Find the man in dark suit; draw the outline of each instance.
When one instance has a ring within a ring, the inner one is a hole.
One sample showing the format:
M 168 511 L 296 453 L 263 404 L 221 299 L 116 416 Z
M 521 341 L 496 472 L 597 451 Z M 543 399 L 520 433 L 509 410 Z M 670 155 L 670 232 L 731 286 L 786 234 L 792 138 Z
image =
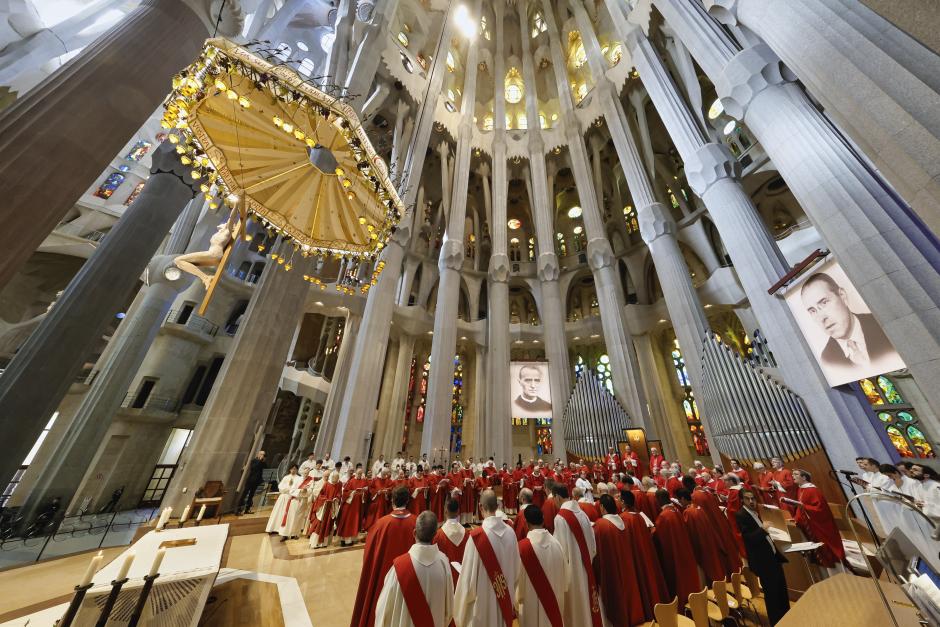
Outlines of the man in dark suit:
M 786 581 L 782 566 L 787 560 L 777 549 L 768 533 L 769 523 L 762 522 L 759 516 L 757 499 L 753 491 L 745 489 L 741 492 L 743 507 L 734 515 L 745 546 L 749 567 L 759 578 L 764 591 L 766 607 L 771 625 L 778 623 L 790 608 Z
M 892 355 L 895 351 L 881 327 L 871 314 L 855 313 L 850 310 L 845 289 L 825 273 L 815 273 L 803 283 L 801 290 L 801 299 L 811 317 L 830 338 L 819 356 L 822 363 L 829 366 L 848 367 L 866 365 Z
M 236 506 L 236 515 L 240 513 L 243 509 L 246 514 L 252 513 L 253 498 L 257 489 L 263 482 L 263 472 L 266 468 L 265 457 L 265 453 L 263 450 L 258 452 L 256 456 L 250 462 L 244 489 Z

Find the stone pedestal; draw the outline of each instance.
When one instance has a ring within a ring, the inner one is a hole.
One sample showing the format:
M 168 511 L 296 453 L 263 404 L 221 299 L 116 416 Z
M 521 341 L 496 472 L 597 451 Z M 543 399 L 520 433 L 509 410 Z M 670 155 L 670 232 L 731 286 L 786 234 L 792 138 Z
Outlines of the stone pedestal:
M 0 379 L 0 437 L 5 443 L 7 453 L 0 465 L 0 482 L 9 481 L 79 372 L 88 354 L 116 313 L 121 311 L 149 261 L 182 210 L 198 191 L 198 182 L 189 177 L 190 170 L 181 164 L 171 144 L 165 143 L 154 153 L 150 177 L 141 193 L 69 284 L 48 315 L 11 361 Z
M 206 36 L 206 28 L 195 12 L 178 0 L 147 0 L 43 83 L 0 113 L 0 197 L 4 198 L 0 218 L 8 232 L 17 234 L 9 239 L 0 258 L 0 286 L 5 285 L 102 171 L 170 91 L 170 77 L 193 60 Z M 57 172 L 55 184 L 49 184 L 38 172 Z

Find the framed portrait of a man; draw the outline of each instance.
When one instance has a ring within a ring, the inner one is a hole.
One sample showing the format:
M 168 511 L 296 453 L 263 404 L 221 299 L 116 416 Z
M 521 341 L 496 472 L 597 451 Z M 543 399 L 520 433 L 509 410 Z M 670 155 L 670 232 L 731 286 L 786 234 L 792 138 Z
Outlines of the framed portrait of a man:
M 830 258 L 806 273 L 799 280 L 788 287 L 785 296 L 786 300 L 830 385 L 835 386 L 904 368 L 905 364 L 859 294 L 835 259 Z
M 548 362 L 510 362 L 510 382 L 511 416 L 516 419 L 552 418 L 552 402 L 548 376 Z

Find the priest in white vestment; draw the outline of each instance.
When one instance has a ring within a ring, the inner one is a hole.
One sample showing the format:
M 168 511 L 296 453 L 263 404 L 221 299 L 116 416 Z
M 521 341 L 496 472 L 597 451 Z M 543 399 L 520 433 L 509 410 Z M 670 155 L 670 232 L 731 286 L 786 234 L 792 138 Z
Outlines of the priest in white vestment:
M 530 507 L 525 509 L 526 522 L 529 530 L 526 539 L 530 542 L 542 570 L 551 588 L 559 613 L 564 617 L 565 590 L 569 577 L 567 560 L 560 544 L 543 526 L 544 522 L 543 513 L 539 508 Z M 527 568 L 523 562 L 516 590 L 519 615 L 519 627 L 553 627 L 546 611 L 546 599 L 541 598 L 533 583 Z
M 460 574 L 455 592 L 454 619 L 457 627 L 507 627 L 493 584 L 476 546 L 475 539 L 471 536 L 467 541 Z M 512 603 L 521 566 L 514 530 L 496 515 L 498 503 L 495 491 L 488 489 L 481 493 L 479 507 L 483 519 L 481 528 L 495 555 L 503 580 L 497 583 Z
M 422 623 L 420 618 L 412 616 L 403 588 L 398 576 L 398 569 L 407 565 L 393 563 L 385 578 L 383 587 L 376 606 L 375 627 L 447 627 L 453 615 L 454 590 L 449 561 L 433 542 L 437 527 L 437 518 L 432 511 L 424 511 L 417 517 L 415 529 L 416 542 L 402 558 L 409 558 L 426 605 L 421 607 L 430 613 L 434 625 Z
M 564 625 L 590 626 L 592 622 L 591 605 L 592 596 L 589 585 L 588 574 L 584 567 L 580 549 L 576 539 L 564 516 L 559 513 L 554 520 L 554 537 L 560 544 L 566 556 L 569 578 L 566 588 L 564 604 Z M 589 562 L 593 562 L 596 552 L 596 544 L 590 520 L 580 507 L 577 502 L 567 497 L 567 490 L 565 486 L 556 486 L 556 491 L 561 495 L 554 498 L 565 498 L 559 510 L 567 510 L 574 514 L 581 529 L 587 547 Z
M 298 507 L 291 494 L 292 490 L 296 489 L 301 482 L 301 477 L 297 474 L 298 468 L 296 465 L 291 465 L 288 474 L 283 477 L 279 483 L 278 489 L 279 494 L 266 526 L 265 531 L 270 534 L 279 534 L 283 536 L 289 520 L 289 509 Z

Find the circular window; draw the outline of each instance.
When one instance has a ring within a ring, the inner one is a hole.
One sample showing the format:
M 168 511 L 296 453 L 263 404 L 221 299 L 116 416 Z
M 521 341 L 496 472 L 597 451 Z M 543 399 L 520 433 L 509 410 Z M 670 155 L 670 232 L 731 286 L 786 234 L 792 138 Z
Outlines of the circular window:
M 515 218 L 511 218 L 513 219 L 508 220 L 507 225 L 511 230 L 516 230 L 520 228 L 522 224 L 520 220 Z
M 567 214 L 569 218 L 574 219 L 579 218 L 582 214 L 582 208 L 578 206 L 573 206 L 568 210 Z

